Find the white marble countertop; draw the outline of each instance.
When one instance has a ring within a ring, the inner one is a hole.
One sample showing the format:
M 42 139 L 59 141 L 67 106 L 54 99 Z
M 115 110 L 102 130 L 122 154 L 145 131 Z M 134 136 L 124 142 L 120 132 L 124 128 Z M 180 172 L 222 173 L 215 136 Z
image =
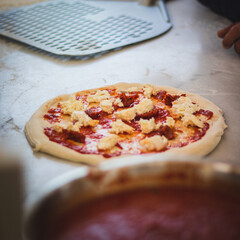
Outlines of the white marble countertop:
M 218 30 L 228 25 L 229 21 L 215 14 L 194 0 L 174 0 L 167 3 L 174 26 L 169 32 L 162 36 L 139 44 L 124 48 L 118 51 L 109 53 L 99 58 L 86 60 L 77 60 L 57 59 L 49 55 L 34 51 L 23 45 L 5 38 L 0 37 L 0 84 L 1 94 L 0 107 L 1 111 L 0 118 L 0 135 L 5 143 L 4 148 L 10 152 L 16 152 L 20 157 L 23 163 L 27 197 L 33 195 L 48 181 L 61 174 L 79 166 L 41 153 L 33 153 L 24 135 L 24 127 L 26 122 L 42 103 L 57 95 L 74 92 L 78 90 L 92 88 L 124 81 L 128 82 L 151 83 L 159 85 L 168 85 L 202 95 L 212 101 L 223 110 L 228 127 L 220 144 L 204 161 L 222 161 L 240 165 L 240 146 L 239 126 L 240 118 L 240 57 L 232 50 L 224 50 L 221 45 L 221 41 L 216 34 Z

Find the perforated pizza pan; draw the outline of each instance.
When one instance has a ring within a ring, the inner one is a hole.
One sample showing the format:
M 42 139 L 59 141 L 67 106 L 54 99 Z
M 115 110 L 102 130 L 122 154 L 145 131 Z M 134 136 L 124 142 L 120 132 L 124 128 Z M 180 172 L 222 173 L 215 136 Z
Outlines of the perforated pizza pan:
M 81 56 L 89 55 L 143 41 L 160 35 L 169 30 L 172 26 L 164 4 L 161 0 L 154 6 L 141 6 L 138 2 L 104 1 L 62 0 L 54 0 L 56 1 L 44 2 L 4 12 L 0 15 L 0 34 L 52 53 L 60 55 Z

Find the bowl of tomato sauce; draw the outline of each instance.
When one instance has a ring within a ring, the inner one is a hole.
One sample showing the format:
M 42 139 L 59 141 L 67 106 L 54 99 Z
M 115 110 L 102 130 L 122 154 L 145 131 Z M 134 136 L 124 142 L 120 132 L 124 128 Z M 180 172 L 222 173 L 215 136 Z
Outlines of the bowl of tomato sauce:
M 110 161 L 101 165 L 97 168 L 82 167 L 58 178 L 52 182 L 28 211 L 25 223 L 25 239 L 30 240 L 140 240 L 196 240 L 200 239 L 209 240 L 240 240 L 240 169 L 225 163 L 207 163 L 200 160 L 196 161 L 169 159 L 165 161 L 145 158 L 132 161 Z

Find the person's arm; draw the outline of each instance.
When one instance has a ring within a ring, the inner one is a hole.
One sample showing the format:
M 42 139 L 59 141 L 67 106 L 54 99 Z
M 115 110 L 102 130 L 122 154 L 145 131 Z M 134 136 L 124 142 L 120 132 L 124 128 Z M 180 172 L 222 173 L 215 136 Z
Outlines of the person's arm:
M 223 39 L 222 43 L 224 48 L 227 49 L 231 48 L 234 44 L 235 51 L 239 54 L 240 54 L 240 0 L 197 0 L 200 2 L 209 7 L 210 9 L 219 14 L 226 17 L 235 23 L 230 25 L 227 27 L 218 31 L 218 36 Z
M 240 0 L 197 0 L 207 6 L 213 11 L 229 19 L 233 22 L 235 22 L 240 21 Z

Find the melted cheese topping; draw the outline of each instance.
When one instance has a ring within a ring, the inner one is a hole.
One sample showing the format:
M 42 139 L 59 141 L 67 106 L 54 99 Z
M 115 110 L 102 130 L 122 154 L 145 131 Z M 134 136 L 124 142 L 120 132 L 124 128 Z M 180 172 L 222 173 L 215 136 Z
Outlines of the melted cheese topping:
M 64 125 L 61 123 L 57 123 L 59 122 L 55 123 L 52 125 L 53 130 L 57 131 L 58 132 L 62 132 L 64 128 Z
M 96 102 L 102 102 L 100 101 L 108 99 L 110 98 L 110 94 L 109 93 L 107 90 L 97 90 L 97 92 L 95 94 L 91 95 L 90 94 L 87 98 L 87 100 L 89 103 Z
M 111 149 L 117 144 L 118 140 L 118 136 L 113 134 L 110 134 L 105 137 L 101 139 L 100 140 L 97 145 L 98 149 L 101 150 L 107 150 Z
M 196 126 L 202 128 L 204 127 L 203 121 L 202 123 L 195 115 L 190 114 L 186 114 L 182 119 L 184 126 Z
M 58 132 L 62 132 L 64 130 L 75 131 L 79 131 L 79 128 L 82 126 L 78 123 L 80 122 L 76 122 L 74 125 L 72 122 L 62 122 L 58 123 L 55 123 L 52 127 L 54 128 L 52 129 Z
M 140 103 L 134 106 L 136 110 L 136 113 L 140 115 L 148 112 L 152 110 L 154 106 L 153 102 L 151 101 L 153 100 L 148 99 L 144 99 L 140 101 Z
M 159 128 L 161 124 L 157 124 L 155 123 L 155 119 L 153 118 L 149 119 L 151 120 L 139 119 L 141 120 L 137 122 L 140 124 L 142 132 L 146 134 L 158 129 Z
M 113 122 L 111 126 L 112 126 L 112 130 L 111 128 L 110 131 L 112 133 L 118 134 L 123 133 L 133 133 L 134 129 L 130 126 L 126 124 L 120 120 L 118 120 L 120 119 L 116 120 L 116 122 Z
M 140 87 L 132 87 L 125 89 L 121 89 L 121 90 L 117 92 L 119 93 L 128 93 L 133 92 L 140 91 L 143 89 Z
M 110 114 L 112 113 L 114 109 L 113 110 L 112 101 L 110 100 L 102 100 L 100 103 L 100 108 L 101 106 L 102 110 Z
M 144 94 L 146 98 L 151 98 L 152 95 L 156 95 L 157 92 L 155 88 L 150 85 L 146 85 L 143 89 L 144 90 Z
M 199 106 L 197 104 L 193 104 L 190 98 L 181 96 L 181 97 L 177 99 L 177 100 L 172 103 L 172 108 L 175 112 L 176 114 L 180 116 L 184 116 L 186 114 L 191 114 L 199 110 Z
M 114 104 L 115 104 L 119 107 L 123 107 L 124 106 L 120 98 L 116 98 L 114 102 Z
M 157 135 L 152 137 L 146 138 L 140 141 L 140 144 L 145 152 L 152 151 L 160 151 L 166 147 L 168 142 L 167 138 L 163 136 L 162 136 Z
M 77 120 L 78 122 L 74 124 L 77 124 L 77 126 L 82 127 L 82 126 L 84 127 L 91 126 L 93 127 L 97 125 L 98 124 L 98 120 L 94 120 L 89 117 L 84 111 L 74 111 L 71 116 L 71 119 L 72 121 Z
M 77 101 L 75 98 L 75 96 L 71 96 L 69 101 L 66 102 L 62 102 L 60 103 L 63 114 L 67 114 L 70 115 L 75 111 L 80 111 L 84 109 L 84 106 L 82 101 L 80 100 Z
M 129 121 L 133 120 L 136 116 L 137 114 L 140 115 L 148 112 L 152 110 L 154 106 L 153 102 L 149 99 L 144 99 L 140 101 L 140 103 L 131 108 L 122 110 L 115 113 L 115 116 L 120 119 L 123 120 Z
M 136 116 L 136 110 L 133 106 L 132 108 L 126 109 L 116 112 L 115 113 L 116 118 L 120 118 L 119 119 L 128 121 L 133 120 Z
M 175 120 L 171 117 L 166 117 L 166 122 L 163 124 L 169 126 L 170 127 L 174 127 L 175 125 Z

